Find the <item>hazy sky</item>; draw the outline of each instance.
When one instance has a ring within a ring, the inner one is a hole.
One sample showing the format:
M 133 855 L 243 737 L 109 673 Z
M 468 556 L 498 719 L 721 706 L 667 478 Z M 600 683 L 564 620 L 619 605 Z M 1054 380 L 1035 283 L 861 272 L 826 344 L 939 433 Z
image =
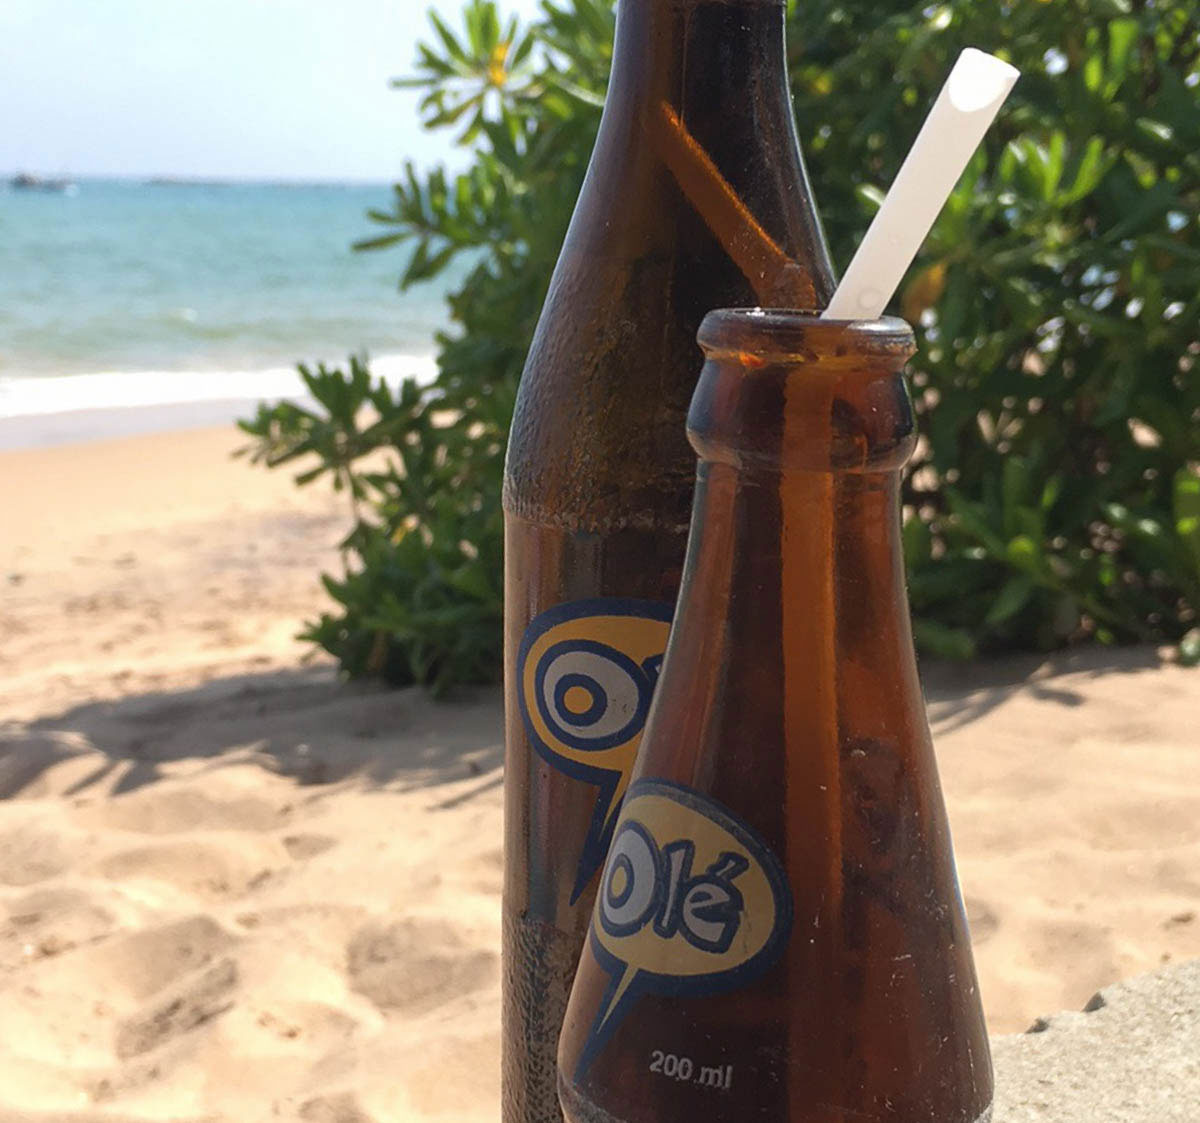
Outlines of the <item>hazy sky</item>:
M 393 178 L 407 155 L 429 163 L 448 155 L 448 142 L 419 130 L 415 94 L 388 89 L 388 79 L 409 72 L 418 39 L 428 38 L 427 0 L 0 0 L 0 174 L 24 170 L 81 175 L 160 175 L 254 178 L 386 180 Z M 500 12 L 530 16 L 537 10 L 537 0 L 499 0 Z M 434 5 L 458 27 L 459 0 L 433 0 Z

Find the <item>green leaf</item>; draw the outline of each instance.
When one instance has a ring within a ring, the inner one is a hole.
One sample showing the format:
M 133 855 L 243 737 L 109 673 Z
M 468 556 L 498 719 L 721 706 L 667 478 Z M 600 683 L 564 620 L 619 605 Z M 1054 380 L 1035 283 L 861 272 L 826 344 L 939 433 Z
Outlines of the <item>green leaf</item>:
M 1007 544 L 1006 555 L 1007 559 L 1014 568 L 1033 574 L 1040 574 L 1044 568 L 1042 550 L 1038 543 L 1026 535 L 1018 535 Z
M 996 528 L 990 525 L 982 507 L 965 499 L 954 489 L 947 488 L 946 494 L 951 510 L 964 531 L 976 541 L 983 545 L 992 557 L 1005 557 L 1007 553 L 1006 545 Z
M 1108 24 L 1109 41 L 1105 91 L 1106 97 L 1111 98 L 1121 86 L 1128 72 L 1131 53 L 1137 41 L 1140 31 L 1138 21 L 1134 19 L 1115 19 Z
M 949 270 L 944 294 L 938 306 L 937 313 L 938 329 L 946 346 L 952 346 L 963 334 L 973 303 L 971 288 L 971 280 L 965 269 L 956 265 Z
M 471 61 L 457 39 L 437 11 L 431 8 L 427 14 L 448 56 L 455 62 L 467 67 Z M 470 13 L 472 9 L 468 8 L 468 22 L 470 19 Z
M 1192 559 L 1196 577 L 1200 580 L 1200 474 L 1189 468 L 1182 468 L 1175 476 L 1173 488 L 1173 510 L 1176 532 Z
M 1070 187 L 1058 195 L 1059 205 L 1068 205 L 1082 200 L 1093 192 L 1116 161 L 1116 154 L 1107 152 L 1104 139 L 1100 137 L 1091 137 L 1085 146 Z
M 930 557 L 932 546 L 932 534 L 928 525 L 918 516 L 914 515 L 905 521 L 902 530 L 903 547 L 906 564 L 911 568 Z
M 364 251 L 388 248 L 404 241 L 409 235 L 402 233 L 397 233 L 364 239 L 352 243 L 352 249 L 356 251 Z
M 1178 205 L 1177 189 L 1169 179 L 1162 179 L 1139 194 L 1137 201 L 1123 216 L 1122 220 L 1111 226 L 1104 234 L 1105 241 L 1115 243 L 1133 234 L 1158 227 L 1167 214 Z
M 1002 494 L 1004 517 L 1004 532 L 1007 537 L 1011 538 L 1019 532 L 1019 513 L 1027 502 L 1030 485 L 1030 472 L 1028 462 L 1018 455 L 1009 455 L 1004 461 L 1002 472 Z
M 1044 166 L 1042 174 L 1042 198 L 1047 201 L 1053 199 L 1060 184 L 1065 165 L 1067 146 L 1066 138 L 1062 132 L 1056 130 L 1051 134 L 1048 144 L 1041 152 Z
M 918 618 L 913 620 L 914 640 L 919 650 L 937 657 L 958 662 L 974 659 L 977 653 L 977 644 L 965 629 L 948 627 L 933 620 Z
M 1040 500 L 1040 505 L 1043 512 L 1048 512 L 1052 510 L 1062 492 L 1063 484 L 1063 478 L 1056 475 L 1047 480 L 1043 488 Z
M 994 627 L 1007 621 L 1023 610 L 1035 592 L 1037 587 L 1034 581 L 1026 576 L 1017 576 L 1010 579 L 1002 588 L 994 601 L 984 620 L 985 626 Z

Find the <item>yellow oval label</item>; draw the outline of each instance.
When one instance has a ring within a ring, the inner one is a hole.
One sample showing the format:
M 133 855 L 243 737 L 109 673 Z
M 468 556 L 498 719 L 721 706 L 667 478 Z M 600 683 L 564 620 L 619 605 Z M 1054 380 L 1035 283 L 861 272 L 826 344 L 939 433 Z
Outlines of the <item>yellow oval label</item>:
M 519 697 L 525 728 L 536 751 L 560 772 L 599 788 L 595 812 L 579 862 L 571 903 L 575 902 L 603 864 L 619 808 L 627 788 L 666 648 L 673 608 L 666 603 L 610 598 L 567 603 L 539 615 L 527 629 L 518 655 Z

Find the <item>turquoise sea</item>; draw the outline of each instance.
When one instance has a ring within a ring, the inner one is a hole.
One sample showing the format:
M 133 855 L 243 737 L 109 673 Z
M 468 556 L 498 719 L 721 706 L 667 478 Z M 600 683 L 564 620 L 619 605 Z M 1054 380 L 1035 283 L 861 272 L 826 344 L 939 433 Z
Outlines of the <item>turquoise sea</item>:
M 367 207 L 387 208 L 390 188 L 377 186 L 219 184 L 81 180 L 66 194 L 0 187 L 0 416 L 283 393 L 296 382 L 290 368 L 298 361 L 340 360 L 353 351 L 366 351 L 393 373 L 429 370 L 435 331 L 446 323 L 445 292 L 464 276 L 465 263 L 437 283 L 402 294 L 397 289 L 404 251 L 354 253 L 350 243 L 379 230 L 364 218 Z

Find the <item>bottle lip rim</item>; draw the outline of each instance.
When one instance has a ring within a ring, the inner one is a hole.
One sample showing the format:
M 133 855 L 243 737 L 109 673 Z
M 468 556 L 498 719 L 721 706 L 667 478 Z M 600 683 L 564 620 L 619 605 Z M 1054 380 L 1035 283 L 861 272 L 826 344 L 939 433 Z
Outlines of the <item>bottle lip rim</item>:
M 874 320 L 823 320 L 817 310 L 800 309 L 726 308 L 710 311 L 703 320 L 697 338 L 707 356 L 735 353 L 811 362 L 832 354 L 909 356 L 916 350 L 913 328 L 900 317 L 887 316 Z

